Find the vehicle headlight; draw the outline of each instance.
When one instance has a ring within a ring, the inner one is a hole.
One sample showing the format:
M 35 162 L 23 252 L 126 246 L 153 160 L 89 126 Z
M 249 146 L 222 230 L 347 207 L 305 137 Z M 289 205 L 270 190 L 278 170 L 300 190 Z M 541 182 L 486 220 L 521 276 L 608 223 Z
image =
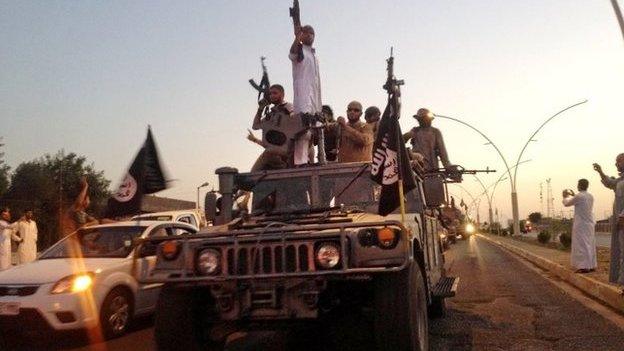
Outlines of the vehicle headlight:
M 475 228 L 473 224 L 469 223 L 467 225 L 466 223 L 465 231 L 468 233 L 473 233 L 475 230 Z
M 340 252 L 339 248 L 336 244 L 330 243 L 323 243 L 318 246 L 315 255 L 316 263 L 322 268 L 326 269 L 330 269 L 335 267 L 339 263 L 340 259 Z
M 72 293 L 85 291 L 93 285 L 93 281 L 94 273 L 84 273 L 82 274 L 78 274 L 65 277 L 58 281 L 53 287 L 49 293 L 53 294 Z
M 197 257 L 197 269 L 200 274 L 206 275 L 210 275 L 218 273 L 220 265 L 221 256 L 220 252 L 214 249 L 205 249 L 200 251 Z

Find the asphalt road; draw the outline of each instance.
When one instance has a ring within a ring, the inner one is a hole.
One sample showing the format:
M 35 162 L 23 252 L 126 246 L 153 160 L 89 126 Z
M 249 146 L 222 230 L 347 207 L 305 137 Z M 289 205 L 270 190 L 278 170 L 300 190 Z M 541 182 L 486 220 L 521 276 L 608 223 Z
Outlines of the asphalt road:
M 449 310 L 446 318 L 430 320 L 430 350 L 621 350 L 624 344 L 624 323 L 619 323 L 620 327 L 604 318 L 604 306 L 595 310 L 603 310 L 602 315 L 596 312 L 555 285 L 543 273 L 489 243 L 474 237 L 467 241 L 458 241 L 446 254 L 449 273 L 460 276 L 461 280 L 457 297 L 448 301 Z M 133 350 L 140 351 L 154 350 L 151 321 L 146 319 L 140 322 L 131 333 L 124 337 L 101 344 L 89 345 L 87 338 L 77 335 L 67 335 L 35 341 L 31 339 L 19 349 L 30 350 L 82 350 Z M 275 350 L 284 349 L 283 333 L 261 333 L 237 334 L 230 344 L 228 350 Z M 372 342 L 366 325 L 361 325 L 361 332 L 353 338 L 357 350 L 368 350 Z M 291 348 L 299 350 L 309 349 L 309 344 L 306 340 Z M 319 336 L 312 329 L 307 336 L 318 341 Z M 616 315 L 611 320 L 624 320 L 620 315 Z M 350 320 L 357 324 L 361 320 Z

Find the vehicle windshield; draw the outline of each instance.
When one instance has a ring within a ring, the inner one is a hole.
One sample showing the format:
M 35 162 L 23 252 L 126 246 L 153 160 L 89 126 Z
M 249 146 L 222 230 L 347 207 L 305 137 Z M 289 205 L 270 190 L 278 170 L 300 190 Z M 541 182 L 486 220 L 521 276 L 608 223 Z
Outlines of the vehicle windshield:
M 138 216 L 134 218 L 135 220 L 140 221 L 170 221 L 172 220 L 172 216 L 168 215 L 161 215 L 151 216 L 147 215 L 145 216 Z
M 341 205 L 350 206 L 354 206 L 364 211 L 373 212 L 377 211 L 377 203 L 382 188 L 372 180 L 368 171 L 361 174 L 353 173 L 325 175 L 319 178 L 320 202 L 326 206 L 337 206 Z
M 39 259 L 74 258 L 82 257 L 85 258 L 123 258 L 129 256 L 133 243 L 133 239 L 138 238 L 145 231 L 146 226 L 117 226 L 113 227 L 85 228 L 70 236 L 55 245 L 42 255 Z
M 279 179 L 264 179 L 253 188 L 253 213 L 264 212 L 288 212 L 306 210 L 311 208 L 312 204 L 311 184 L 310 177 L 299 177 Z

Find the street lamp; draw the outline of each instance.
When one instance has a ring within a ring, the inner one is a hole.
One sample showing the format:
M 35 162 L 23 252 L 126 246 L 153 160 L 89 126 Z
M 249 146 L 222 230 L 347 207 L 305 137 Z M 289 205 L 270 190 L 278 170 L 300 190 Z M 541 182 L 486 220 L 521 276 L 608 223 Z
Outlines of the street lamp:
M 436 114 L 433 116 L 442 118 L 449 119 L 464 125 L 470 128 L 478 133 L 488 141 L 487 145 L 492 145 L 504 163 L 510 178 L 513 225 L 514 234 L 520 233 L 519 222 L 519 211 L 516 182 L 517 172 L 517 166 L 516 168 L 513 177 L 512 177 L 510 168 L 507 161 L 497 146 L 482 132 L 475 127 L 465 122 L 455 118 Z M 549 118 L 539 126 L 539 127 L 530 137 L 522 149 L 518 157 L 517 164 L 519 163 L 521 158 L 529 143 L 534 140 L 535 135 L 549 122 L 556 117 L 566 111 L 587 102 L 585 99 L 584 101 L 571 105 L 561 110 Z
M 199 204 L 200 198 L 200 188 L 208 186 L 209 184 L 208 182 L 204 182 L 204 183 L 198 186 L 197 189 L 197 196 L 196 209 L 198 209 L 200 208 Z

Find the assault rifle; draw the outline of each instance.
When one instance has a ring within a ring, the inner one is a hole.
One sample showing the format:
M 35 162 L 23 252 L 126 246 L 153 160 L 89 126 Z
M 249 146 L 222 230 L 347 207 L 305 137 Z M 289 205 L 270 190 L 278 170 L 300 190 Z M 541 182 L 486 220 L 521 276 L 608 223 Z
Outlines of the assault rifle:
M 270 84 L 267 69 L 264 63 L 266 57 L 262 56 L 260 59 L 261 61 L 261 65 L 263 73 L 259 84 L 255 83 L 254 79 L 249 79 L 250 84 L 258 93 L 258 101 L 263 100 L 269 101 L 269 90 Z M 268 109 L 268 104 L 266 108 Z M 265 112 L 266 114 L 266 109 Z
M 294 29 L 294 33 L 296 36 L 298 31 L 301 27 L 300 12 L 299 1 L 297 0 L 293 0 L 293 7 L 289 7 L 289 14 L 291 18 L 292 16 Z
M 404 84 L 404 80 L 398 80 L 394 75 L 394 64 L 393 49 L 391 46 L 390 56 L 387 60 L 387 79 L 384 85 L 383 84 L 383 88 L 388 94 L 388 98 L 391 103 L 390 105 L 394 110 L 391 115 L 396 115 L 398 119 L 400 116 L 400 98 L 401 94 L 400 90 L 400 86 Z

